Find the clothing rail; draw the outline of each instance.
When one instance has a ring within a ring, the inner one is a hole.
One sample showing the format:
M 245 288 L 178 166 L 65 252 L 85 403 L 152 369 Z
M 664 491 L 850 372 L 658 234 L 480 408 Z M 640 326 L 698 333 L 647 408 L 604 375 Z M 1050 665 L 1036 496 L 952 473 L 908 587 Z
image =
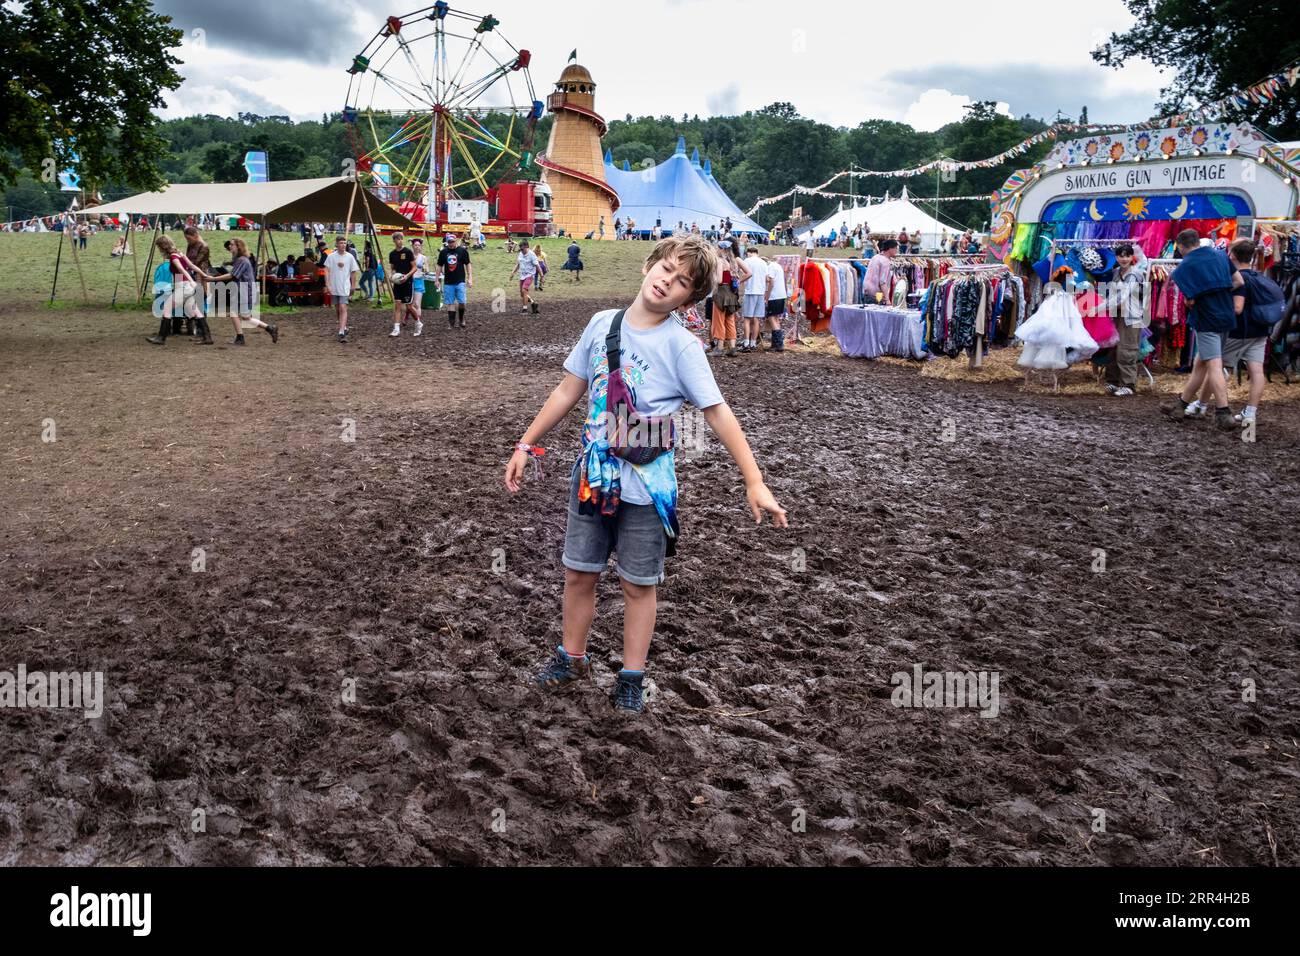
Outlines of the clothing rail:
M 1132 241 L 1128 239 L 1093 239 L 1051 238 L 1052 246 L 1061 245 L 1116 245 Z
M 972 264 L 955 265 L 948 271 L 948 275 L 970 275 L 968 276 L 1011 274 L 1010 266 L 1000 263 L 970 263 Z M 983 366 L 984 350 L 985 334 L 976 333 L 969 361 L 969 369 L 977 369 Z

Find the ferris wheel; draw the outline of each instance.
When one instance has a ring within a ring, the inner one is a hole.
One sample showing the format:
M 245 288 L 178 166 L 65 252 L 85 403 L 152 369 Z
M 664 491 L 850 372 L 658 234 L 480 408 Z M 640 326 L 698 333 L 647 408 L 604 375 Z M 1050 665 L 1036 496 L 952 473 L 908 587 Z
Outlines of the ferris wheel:
M 447 200 L 487 195 L 492 184 L 515 169 L 532 169 L 534 132 L 545 106 L 535 95 L 529 71 L 530 51 L 516 48 L 501 32 L 496 17 L 457 10 L 442 1 L 401 16 L 391 16 L 354 60 L 343 115 L 360 177 L 379 196 L 414 219 L 436 222 L 445 216 Z

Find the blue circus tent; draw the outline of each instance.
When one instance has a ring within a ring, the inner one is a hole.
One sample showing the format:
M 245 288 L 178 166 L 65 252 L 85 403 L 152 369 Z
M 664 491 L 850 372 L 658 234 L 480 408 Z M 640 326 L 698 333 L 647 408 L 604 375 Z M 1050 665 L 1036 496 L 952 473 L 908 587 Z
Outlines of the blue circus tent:
M 624 221 L 629 217 L 635 221 L 637 234 L 648 235 L 658 218 L 664 235 L 670 234 L 681 220 L 688 230 L 691 223 L 696 223 L 702 232 L 720 226 L 725 217 L 731 219 L 733 233 L 766 235 L 770 232 L 745 215 L 726 194 L 711 174 L 711 168 L 701 168 L 697 149 L 689 159 L 686 153 L 684 137 L 679 137 L 676 150 L 672 156 L 652 169 L 632 170 L 625 159 L 622 170 L 613 164 L 611 153 L 605 152 L 605 180 L 618 192 L 620 203 L 618 214 Z

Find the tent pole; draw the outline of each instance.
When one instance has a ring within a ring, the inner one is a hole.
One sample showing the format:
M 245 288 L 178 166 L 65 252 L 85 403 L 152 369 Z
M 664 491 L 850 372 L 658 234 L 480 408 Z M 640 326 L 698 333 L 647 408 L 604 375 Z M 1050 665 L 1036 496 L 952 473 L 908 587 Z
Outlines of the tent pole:
M 260 302 L 265 302 L 266 294 L 266 267 L 265 259 L 262 254 L 264 250 L 265 245 L 268 240 L 267 227 L 265 220 L 265 215 L 262 216 L 262 227 L 260 231 L 257 246 L 257 258 L 260 266 L 261 278 L 260 286 L 261 284 Z
M 359 178 L 353 178 L 353 188 L 350 199 L 347 217 L 344 223 L 344 228 L 345 234 L 350 233 L 351 221 L 352 214 L 359 184 Z
M 84 272 L 81 265 L 77 248 L 78 244 L 78 238 L 75 234 L 70 246 L 74 263 L 77 270 L 80 283 L 83 293 L 83 303 L 89 305 L 89 298 L 84 276 Z M 74 227 L 78 228 L 75 217 L 73 218 Z
M 50 305 L 53 305 L 55 298 L 55 291 L 57 287 L 57 281 L 59 273 L 61 261 L 61 254 L 64 237 L 66 229 L 61 226 L 60 231 L 60 238 L 58 250 L 56 257 L 56 266 L 50 299 Z
M 279 261 L 278 251 L 275 246 L 274 243 L 273 233 L 268 230 L 266 236 L 272 255 L 276 257 L 278 263 Z
M 362 202 L 373 245 L 373 250 L 377 263 L 382 263 L 380 246 L 369 204 L 369 196 L 367 193 Z M 392 298 L 389 270 L 384 269 L 384 277 L 377 285 L 377 305 L 381 308 L 383 307 L 382 292 L 385 286 L 389 286 L 390 298 Z
M 145 287 L 148 283 L 150 278 L 157 238 L 160 233 L 161 223 L 161 219 L 156 219 L 154 231 L 150 243 L 148 261 L 142 277 L 138 295 L 138 303 L 143 301 L 145 292 Z
M 116 279 L 110 308 L 115 307 L 119 285 L 126 255 L 125 243 L 122 250 L 122 254 L 119 258 L 119 267 Z
M 131 221 L 131 216 L 129 213 L 127 225 L 128 229 L 128 242 L 130 247 L 134 279 L 137 286 L 139 285 L 140 275 L 139 267 L 136 252 L 134 245 L 134 234 L 135 230 Z

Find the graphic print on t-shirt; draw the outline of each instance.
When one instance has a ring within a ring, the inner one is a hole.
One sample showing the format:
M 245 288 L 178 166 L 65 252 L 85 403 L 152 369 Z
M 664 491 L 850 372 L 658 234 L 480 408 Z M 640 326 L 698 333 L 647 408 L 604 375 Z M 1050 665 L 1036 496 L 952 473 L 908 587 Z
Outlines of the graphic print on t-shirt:
M 404 284 L 406 274 L 410 272 L 414 264 L 414 254 L 410 248 L 404 248 L 400 250 L 395 249 L 390 252 L 389 261 L 393 276 L 393 284 Z
M 444 248 L 438 254 L 438 264 L 444 268 L 444 282 L 448 285 L 457 285 L 466 281 L 466 267 L 470 261 L 470 257 L 467 251 L 461 248 L 452 249 Z

